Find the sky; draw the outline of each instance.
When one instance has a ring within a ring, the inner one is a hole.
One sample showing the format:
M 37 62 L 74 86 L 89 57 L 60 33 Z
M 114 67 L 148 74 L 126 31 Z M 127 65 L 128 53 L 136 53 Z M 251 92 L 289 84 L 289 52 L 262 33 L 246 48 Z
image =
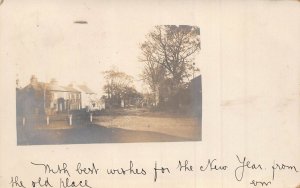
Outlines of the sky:
M 124 4 L 120 3 L 116 6 L 116 1 L 109 2 L 103 1 L 98 3 L 94 1 L 75 1 L 71 3 L 67 1 L 59 3 L 41 1 L 34 4 L 11 3 L 6 6 L 18 13 L 11 18 L 8 22 L 4 20 L 5 25 L 9 27 L 9 31 L 10 43 L 8 47 L 17 54 L 12 57 L 16 65 L 17 76 L 21 86 L 26 86 L 29 82 L 31 75 L 36 75 L 39 81 L 48 82 L 54 77 L 61 85 L 66 85 L 72 82 L 79 84 L 84 83 L 98 93 L 102 93 L 102 89 L 104 81 L 102 72 L 116 66 L 121 71 L 133 76 L 135 80 L 135 86 L 140 91 L 144 90 L 145 86 L 139 76 L 142 70 L 143 64 L 137 60 L 140 53 L 139 44 L 145 40 L 145 36 L 154 26 L 160 24 L 154 19 L 149 19 L 149 12 L 144 8 L 139 9 L 138 6 L 148 6 L 144 4 L 136 5 L 137 8 L 132 11 L 131 6 L 133 2 Z M 76 24 L 73 22 L 78 20 L 87 22 L 87 24 Z

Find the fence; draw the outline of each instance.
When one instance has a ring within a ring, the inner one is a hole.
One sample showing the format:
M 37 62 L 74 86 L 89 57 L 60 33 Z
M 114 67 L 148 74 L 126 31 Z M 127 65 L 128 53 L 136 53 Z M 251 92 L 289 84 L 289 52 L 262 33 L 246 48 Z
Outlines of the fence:
M 74 125 L 87 125 L 92 123 L 93 121 L 93 114 L 91 113 L 89 114 L 75 114 L 77 115 L 70 114 L 50 115 L 33 115 L 21 117 L 17 117 L 17 124 L 18 126 L 27 127 L 54 127 L 52 128 L 59 127 L 65 127 L 69 126 L 70 127 Z

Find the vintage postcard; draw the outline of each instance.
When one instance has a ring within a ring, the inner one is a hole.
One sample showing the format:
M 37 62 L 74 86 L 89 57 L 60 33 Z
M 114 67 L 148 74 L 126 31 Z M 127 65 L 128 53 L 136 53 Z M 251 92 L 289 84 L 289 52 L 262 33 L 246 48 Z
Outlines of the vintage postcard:
M 118 1 L 75 0 L 71 1 L 1 0 L 0 5 L 0 81 L 1 85 L 0 142 L 0 187 L 10 188 L 61 188 L 80 187 L 95 188 L 106 187 L 119 188 L 123 187 L 210 188 L 272 187 L 279 188 L 300 188 L 300 182 L 300 52 L 300 2 L 296 0 L 286 1 L 227 1 L 223 0 L 203 1 L 188 0 Z

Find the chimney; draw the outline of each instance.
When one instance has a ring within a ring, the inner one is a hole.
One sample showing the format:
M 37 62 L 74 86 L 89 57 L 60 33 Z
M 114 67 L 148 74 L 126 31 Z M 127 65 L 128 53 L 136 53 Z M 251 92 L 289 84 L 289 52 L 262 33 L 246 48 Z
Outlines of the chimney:
M 58 83 L 56 79 L 52 78 L 50 82 L 51 85 L 57 85 Z
M 67 85 L 72 88 L 75 88 L 77 84 L 75 83 L 77 82 L 73 81 L 69 83 L 71 84 Z
M 32 85 L 36 85 L 38 82 L 38 81 L 35 75 L 32 75 L 30 81 L 31 86 Z

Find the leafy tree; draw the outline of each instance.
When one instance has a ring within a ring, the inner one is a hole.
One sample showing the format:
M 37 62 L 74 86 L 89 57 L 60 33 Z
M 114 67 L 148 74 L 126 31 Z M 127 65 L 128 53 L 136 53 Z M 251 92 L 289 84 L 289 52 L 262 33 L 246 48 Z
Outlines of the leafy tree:
M 165 25 L 163 26 L 155 26 L 153 30 L 146 35 L 146 40 L 140 45 L 141 53 L 139 60 L 144 63 L 144 69 L 142 75 L 143 80 L 148 84 L 154 93 L 160 92 L 164 89 L 168 89 L 170 97 L 174 96 L 180 88 L 185 87 L 185 83 L 191 78 L 194 72 L 199 70 L 194 67 L 195 63 L 194 62 L 195 55 L 200 51 L 200 28 L 195 26 L 181 25 L 177 26 L 173 25 Z
M 167 77 L 171 78 L 174 86 L 178 86 L 185 81 L 186 78 L 190 78 L 194 69 L 194 58 L 196 53 L 200 51 L 200 29 L 195 26 L 179 25 L 181 26 L 169 25 L 163 26 L 155 26 L 154 30 L 149 33 L 146 37 L 146 41 L 141 44 L 141 49 L 142 53 L 139 61 L 145 62 L 145 72 L 149 68 L 158 72 L 164 72 Z M 152 71 L 149 75 L 151 78 L 152 74 Z
M 115 69 L 111 69 L 103 72 L 106 83 L 103 88 L 105 93 L 107 94 L 106 101 L 110 103 L 109 104 L 114 106 L 118 106 L 121 104 L 121 100 L 127 100 L 127 101 L 131 100 L 138 95 L 138 93 L 134 87 L 133 84 L 133 77 L 123 72 L 119 71 Z

